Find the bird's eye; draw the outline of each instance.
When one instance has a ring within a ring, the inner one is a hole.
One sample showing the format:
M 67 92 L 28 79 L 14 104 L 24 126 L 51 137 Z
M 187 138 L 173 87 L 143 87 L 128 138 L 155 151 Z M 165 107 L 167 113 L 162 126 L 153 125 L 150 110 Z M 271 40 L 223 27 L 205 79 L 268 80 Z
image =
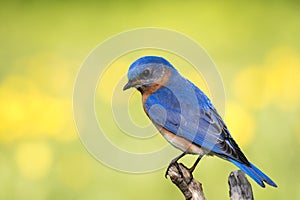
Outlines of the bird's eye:
M 145 69 L 142 73 L 142 74 L 144 77 L 148 77 L 150 74 L 150 70 L 149 69 Z

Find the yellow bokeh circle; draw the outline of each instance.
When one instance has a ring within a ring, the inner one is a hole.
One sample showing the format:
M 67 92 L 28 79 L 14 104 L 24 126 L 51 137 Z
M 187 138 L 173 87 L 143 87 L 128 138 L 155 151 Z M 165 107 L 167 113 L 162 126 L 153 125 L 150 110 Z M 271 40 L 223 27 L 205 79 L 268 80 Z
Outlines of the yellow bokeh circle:
M 243 107 L 237 104 L 232 102 L 228 102 L 226 107 L 227 113 L 226 111 L 225 122 L 232 136 L 240 146 L 246 146 L 250 144 L 254 136 L 255 132 L 255 122 L 254 117 L 250 114 L 252 113 L 248 111 Z
M 27 142 L 29 143 L 24 143 L 19 145 L 16 150 L 15 154 L 15 158 L 20 174 L 26 178 L 34 180 L 38 180 L 46 177 L 49 173 L 51 169 L 53 161 L 53 153 L 51 149 L 47 143 L 41 142 Z

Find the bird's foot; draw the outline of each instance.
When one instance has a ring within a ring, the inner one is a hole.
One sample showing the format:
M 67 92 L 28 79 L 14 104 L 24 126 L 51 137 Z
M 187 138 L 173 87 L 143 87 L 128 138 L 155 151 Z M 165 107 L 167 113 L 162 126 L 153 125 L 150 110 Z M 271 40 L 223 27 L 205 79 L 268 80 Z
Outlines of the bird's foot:
M 165 176 L 169 175 L 172 181 L 174 182 L 174 177 L 176 180 L 180 180 L 184 182 L 184 184 L 189 185 L 190 185 L 193 180 L 193 174 L 189 171 L 191 170 L 183 165 L 183 164 L 175 162 L 170 164 L 168 168 Z
M 182 178 L 184 176 L 180 166 L 181 165 L 177 163 L 177 161 L 174 162 L 172 161 L 167 168 L 166 172 L 165 173 L 165 178 L 167 178 L 169 171 L 172 166 L 175 166 L 178 171 L 179 174 Z
M 183 175 L 183 174 L 178 163 L 176 162 L 185 155 L 186 155 L 186 152 L 183 152 L 182 154 L 172 160 L 167 168 L 165 175 L 165 178 L 167 178 L 170 168 L 172 165 L 176 165 L 175 166 L 178 170 L 178 171 L 182 177 Z

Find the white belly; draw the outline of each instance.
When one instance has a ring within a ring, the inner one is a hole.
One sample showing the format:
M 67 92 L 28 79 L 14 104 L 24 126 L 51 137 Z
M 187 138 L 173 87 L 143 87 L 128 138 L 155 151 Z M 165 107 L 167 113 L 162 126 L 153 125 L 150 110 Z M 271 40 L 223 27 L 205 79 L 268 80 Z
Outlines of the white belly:
M 159 129 L 159 130 L 166 140 L 175 147 L 179 149 L 184 152 L 191 154 L 195 154 L 203 156 L 209 153 L 209 151 L 200 147 L 201 146 L 196 145 L 189 141 L 172 133 L 163 128 Z

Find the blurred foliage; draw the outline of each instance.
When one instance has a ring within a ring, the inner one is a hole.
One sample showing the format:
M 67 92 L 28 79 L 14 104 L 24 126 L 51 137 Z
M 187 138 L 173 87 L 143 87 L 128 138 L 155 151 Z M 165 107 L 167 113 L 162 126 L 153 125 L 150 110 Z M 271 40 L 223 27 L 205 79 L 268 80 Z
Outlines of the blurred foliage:
M 169 181 L 163 178 L 164 170 L 146 174 L 136 175 L 118 172 L 99 163 L 91 157 L 79 141 L 73 121 L 72 108 L 72 92 L 75 79 L 81 64 L 91 50 L 99 43 L 114 34 L 133 28 L 151 26 L 173 29 L 188 35 L 205 47 L 217 65 L 223 78 L 228 101 L 225 119 L 234 136 L 248 157 L 279 184 L 279 189 L 268 188 L 262 189 L 254 183 L 252 185 L 257 199 L 300 199 L 299 171 L 300 135 L 300 36 L 300 14 L 298 1 L 254 1 L 247 3 L 236 1 L 225 2 L 211 1 L 148 1 L 31 1 L 9 1 L 0 3 L 0 122 L 0 199 L 168 199 L 182 199 L 181 194 Z M 202 181 L 207 199 L 223 199 L 228 195 L 227 186 L 227 177 L 233 166 L 216 158 L 206 158 L 199 166 L 195 176 Z M 109 105 L 113 93 L 111 92 L 118 78 L 126 73 L 129 63 L 121 60 L 114 62 L 98 87 L 105 91 L 97 94 L 97 103 Z M 133 146 L 126 143 L 129 139 L 116 128 L 111 119 L 107 119 L 107 128 L 113 132 L 109 137 L 124 148 L 140 150 L 145 146 Z M 146 125 L 150 123 L 141 110 L 139 94 L 132 95 L 129 111 L 137 124 Z M 180 72 L 196 83 L 209 93 L 201 77 L 181 67 Z M 155 148 L 165 143 L 162 137 L 155 136 L 154 143 L 148 144 L 147 148 Z M 171 62 L 179 67 L 182 61 L 175 58 Z M 189 164 L 195 159 L 191 156 L 182 160 Z M 132 59 L 139 54 L 132 54 Z

